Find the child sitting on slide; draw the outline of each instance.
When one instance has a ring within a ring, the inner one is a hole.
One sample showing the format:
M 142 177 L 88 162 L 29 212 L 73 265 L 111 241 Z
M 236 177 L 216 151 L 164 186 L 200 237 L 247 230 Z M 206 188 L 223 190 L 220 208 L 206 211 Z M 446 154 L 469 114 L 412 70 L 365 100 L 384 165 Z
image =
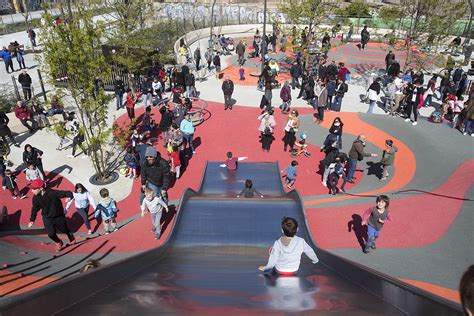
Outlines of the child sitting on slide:
M 298 230 L 298 224 L 296 220 L 286 216 L 282 221 L 281 225 L 284 236 L 275 241 L 274 245 L 270 250 L 270 256 L 267 265 L 258 267 L 259 271 L 271 271 L 283 275 L 293 275 L 298 271 L 300 264 L 301 256 L 303 252 L 312 260 L 313 264 L 320 262 L 313 249 L 307 244 L 305 240 L 297 236 L 295 236 Z

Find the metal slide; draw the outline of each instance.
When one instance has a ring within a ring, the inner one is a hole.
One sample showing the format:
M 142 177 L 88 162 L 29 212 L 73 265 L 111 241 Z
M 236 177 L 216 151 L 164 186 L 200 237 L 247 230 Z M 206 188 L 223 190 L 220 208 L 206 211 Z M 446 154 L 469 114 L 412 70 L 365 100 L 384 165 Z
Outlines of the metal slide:
M 307 227 L 301 199 L 296 190 L 286 194 L 282 187 L 277 163 L 241 163 L 237 171 L 228 171 L 217 163 L 208 163 L 198 193 L 188 189 L 183 196 L 171 235 L 165 246 L 135 256 L 92 272 L 72 278 L 19 297 L 8 304 L 0 307 L 0 315 L 18 315 L 34 311 L 35 316 L 41 314 L 74 315 L 113 315 L 204 314 L 208 315 L 237 314 L 263 314 L 295 312 L 310 314 L 317 312 L 334 312 L 350 315 L 461 315 L 461 309 L 455 304 L 443 300 L 386 276 L 321 250 L 315 246 Z M 259 273 L 257 266 L 267 263 L 269 246 L 281 236 L 280 223 L 283 216 L 295 217 L 300 226 L 297 235 L 305 239 L 315 250 L 321 261 L 315 266 L 304 256 L 297 276 L 274 277 Z M 265 197 L 249 199 L 234 197 L 242 189 L 246 178 L 253 179 L 254 185 Z

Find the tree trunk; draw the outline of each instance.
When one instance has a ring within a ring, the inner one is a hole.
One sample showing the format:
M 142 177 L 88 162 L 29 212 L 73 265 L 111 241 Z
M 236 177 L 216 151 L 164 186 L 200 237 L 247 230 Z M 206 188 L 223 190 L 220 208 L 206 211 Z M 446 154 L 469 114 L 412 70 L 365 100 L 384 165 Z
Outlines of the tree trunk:
M 24 14 L 21 14 L 24 16 L 26 27 L 26 32 L 29 34 L 28 32 L 31 27 L 31 25 L 29 21 L 29 9 L 27 5 L 26 4 L 25 0 L 22 0 L 22 5 L 24 9 Z M 31 47 L 32 47 L 32 51 L 35 52 L 35 48 L 34 47 L 32 38 L 29 36 Z
M 210 40 L 212 40 L 213 35 L 214 19 L 214 11 L 215 5 L 217 0 L 214 0 L 212 4 L 211 11 L 211 17 L 210 34 Z M 211 42 L 209 42 L 209 46 L 211 47 Z
M 472 31 L 471 29 L 472 21 L 474 14 L 474 0 L 468 0 L 471 10 L 469 21 L 463 33 L 463 36 L 467 38 L 473 37 L 472 36 Z

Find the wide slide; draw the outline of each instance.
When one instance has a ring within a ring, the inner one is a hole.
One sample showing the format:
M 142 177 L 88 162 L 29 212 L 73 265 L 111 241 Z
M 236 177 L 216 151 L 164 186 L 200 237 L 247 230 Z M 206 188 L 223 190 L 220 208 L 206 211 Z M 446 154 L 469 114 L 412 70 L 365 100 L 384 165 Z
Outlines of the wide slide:
M 198 192 L 188 189 L 182 196 L 172 232 L 164 246 L 134 256 L 93 271 L 64 280 L 7 300 L 0 306 L 0 315 L 108 315 L 125 314 L 147 315 L 169 314 L 244 315 L 298 312 L 308 314 L 319 312 L 334 312 L 342 314 L 369 315 L 462 315 L 461 311 L 457 305 L 367 268 L 336 256 L 318 248 L 314 243 L 307 227 L 305 213 L 301 198 L 295 190 L 285 194 L 277 163 L 240 163 L 236 172 L 220 167 L 220 163 L 208 162 Z M 280 223 L 284 216 L 295 218 L 299 224 L 298 236 L 304 238 L 315 250 L 321 261 L 315 265 L 304 255 L 297 275 L 276 277 L 261 274 L 256 268 L 268 262 L 268 249 L 281 234 Z M 246 179 L 251 179 L 264 198 L 236 198 Z

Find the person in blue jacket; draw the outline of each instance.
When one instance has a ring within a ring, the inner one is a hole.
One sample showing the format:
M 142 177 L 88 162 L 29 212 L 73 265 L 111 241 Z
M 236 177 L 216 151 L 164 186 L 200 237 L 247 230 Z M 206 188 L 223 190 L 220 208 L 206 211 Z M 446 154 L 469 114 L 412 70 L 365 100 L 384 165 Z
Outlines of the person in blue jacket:
M 3 49 L 0 53 L 0 57 L 3 59 L 7 73 L 11 73 L 9 71 L 9 68 L 11 68 L 11 71 L 14 72 L 13 63 L 11 54 L 6 47 L 3 47 Z

